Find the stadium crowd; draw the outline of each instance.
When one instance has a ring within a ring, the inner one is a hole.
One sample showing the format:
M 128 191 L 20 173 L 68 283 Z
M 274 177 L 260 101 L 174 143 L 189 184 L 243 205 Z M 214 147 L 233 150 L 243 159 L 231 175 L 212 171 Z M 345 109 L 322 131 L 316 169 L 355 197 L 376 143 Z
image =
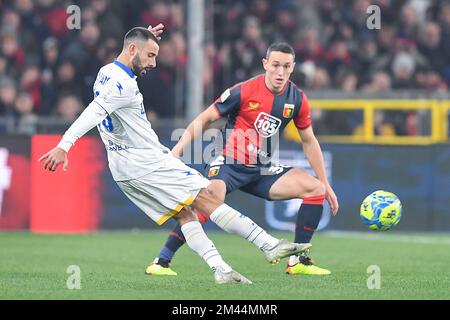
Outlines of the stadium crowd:
M 205 1 L 205 18 L 206 34 L 204 46 L 205 59 L 203 77 L 205 92 L 205 103 L 209 103 L 230 85 L 262 72 L 261 61 L 269 44 L 274 41 L 286 41 L 294 47 L 296 54 L 296 68 L 291 79 L 306 91 L 336 89 L 346 93 L 363 92 L 375 94 L 398 89 L 418 89 L 431 93 L 447 91 L 450 83 L 450 2 L 433 0 L 246 0 L 224 1 Z M 113 60 L 119 54 L 124 33 L 133 26 L 155 25 L 161 22 L 165 27 L 156 69 L 144 78 L 138 80 L 150 118 L 183 118 L 185 103 L 187 53 L 185 1 L 135 0 L 85 0 L 73 1 L 51 0 L 2 0 L 0 6 L 0 117 L 12 118 L 17 124 L 15 130 L 24 133 L 34 133 L 31 124 L 37 116 L 49 115 L 72 121 L 92 99 L 92 86 L 99 68 Z M 372 3 L 381 7 L 381 30 L 369 30 L 366 25 L 369 14 L 365 11 Z M 67 7 L 74 4 L 81 8 L 81 28 L 73 31 L 67 27 Z M 401 135 L 407 127 L 395 129 Z

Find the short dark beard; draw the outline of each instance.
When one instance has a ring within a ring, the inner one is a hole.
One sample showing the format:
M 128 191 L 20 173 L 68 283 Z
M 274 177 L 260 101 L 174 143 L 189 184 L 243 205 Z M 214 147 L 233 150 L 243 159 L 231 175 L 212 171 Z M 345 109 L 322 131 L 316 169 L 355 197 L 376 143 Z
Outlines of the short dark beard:
M 136 54 L 132 61 L 132 68 L 131 68 L 133 72 L 136 76 L 140 76 L 141 72 L 144 68 L 142 66 L 141 61 L 138 54 Z

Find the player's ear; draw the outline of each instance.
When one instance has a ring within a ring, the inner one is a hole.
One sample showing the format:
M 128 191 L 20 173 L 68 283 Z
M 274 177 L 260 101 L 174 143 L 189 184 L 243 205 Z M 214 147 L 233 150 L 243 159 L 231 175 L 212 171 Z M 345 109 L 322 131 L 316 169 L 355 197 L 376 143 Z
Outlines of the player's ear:
M 291 65 L 290 72 L 293 72 L 295 68 L 296 63 L 294 61 Z
M 137 47 L 136 43 L 132 42 L 131 42 L 128 47 L 128 52 L 130 55 L 131 56 L 135 56 L 137 53 Z
M 262 59 L 262 63 L 264 70 L 266 70 L 267 72 L 268 60 L 265 58 Z

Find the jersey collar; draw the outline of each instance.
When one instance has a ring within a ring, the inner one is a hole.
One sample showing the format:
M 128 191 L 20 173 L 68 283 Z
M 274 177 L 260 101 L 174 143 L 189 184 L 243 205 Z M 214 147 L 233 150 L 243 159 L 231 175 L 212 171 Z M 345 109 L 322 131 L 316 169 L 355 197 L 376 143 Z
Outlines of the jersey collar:
M 126 72 L 130 77 L 134 79 L 135 77 L 135 76 L 132 70 L 128 67 L 116 59 L 114 59 L 114 64 L 118 66 Z

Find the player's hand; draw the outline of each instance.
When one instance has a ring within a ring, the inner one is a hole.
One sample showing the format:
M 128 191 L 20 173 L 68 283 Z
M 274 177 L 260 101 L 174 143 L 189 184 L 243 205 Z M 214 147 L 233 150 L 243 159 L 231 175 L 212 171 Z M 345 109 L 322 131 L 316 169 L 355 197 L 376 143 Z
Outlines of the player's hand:
M 330 206 L 332 213 L 333 216 L 336 216 L 337 213 L 339 208 L 339 204 L 337 198 L 337 197 L 333 190 L 329 184 L 327 184 L 326 187 L 326 199 L 328 202 Z
M 58 147 L 55 147 L 50 151 L 45 154 L 38 159 L 38 163 L 45 159 L 44 166 L 44 170 L 55 171 L 59 164 L 63 162 L 63 169 L 65 172 L 68 168 L 68 160 L 67 153 L 62 149 Z
M 148 28 L 148 30 L 154 34 L 157 38 L 159 40 L 161 40 L 161 38 L 160 36 L 163 32 L 164 25 L 161 23 L 154 27 L 151 26 L 151 24 Z
M 171 151 L 172 155 L 177 158 L 181 158 L 181 157 L 183 153 L 181 149 L 177 148 L 177 146 L 174 146 Z

